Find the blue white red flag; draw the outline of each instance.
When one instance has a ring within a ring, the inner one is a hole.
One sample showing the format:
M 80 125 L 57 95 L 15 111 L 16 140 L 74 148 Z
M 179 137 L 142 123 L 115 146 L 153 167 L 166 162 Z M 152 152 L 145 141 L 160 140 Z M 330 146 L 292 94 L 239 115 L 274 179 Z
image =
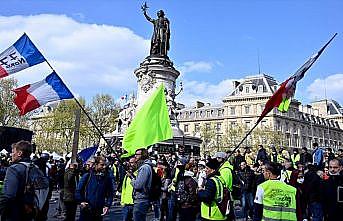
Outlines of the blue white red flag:
M 23 115 L 49 102 L 54 101 L 66 99 L 74 98 L 73 94 L 70 91 L 66 86 L 61 79 L 56 73 L 57 72 L 53 72 L 43 80 L 32 84 L 29 84 L 19 88 L 13 90 L 16 94 L 14 101 L 20 111 L 20 115 Z
M 34 65 L 41 63 L 45 61 L 44 57 L 35 46 L 26 34 L 24 33 L 13 45 L 0 54 L 0 78 L 2 78 L 20 71 Z

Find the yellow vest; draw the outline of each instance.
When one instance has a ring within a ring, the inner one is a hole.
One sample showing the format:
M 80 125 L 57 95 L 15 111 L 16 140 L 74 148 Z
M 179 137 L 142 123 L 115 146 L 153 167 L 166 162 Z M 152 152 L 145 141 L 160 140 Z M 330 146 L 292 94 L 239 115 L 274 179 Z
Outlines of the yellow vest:
M 232 180 L 233 180 L 232 176 L 232 172 L 231 172 L 233 169 L 232 165 L 227 161 L 220 167 L 219 171 L 220 175 L 221 182 L 222 181 L 226 188 L 228 188 L 229 191 L 232 191 Z
M 269 180 L 259 185 L 264 190 L 263 205 L 263 215 L 262 220 L 269 221 L 280 221 L 278 220 L 297 221 L 296 212 L 296 189 L 293 187 L 282 182 L 278 180 Z
M 175 191 L 175 185 L 176 187 L 178 173 L 180 172 L 179 168 L 175 168 L 175 173 L 174 178 L 173 178 L 171 183 L 168 188 L 168 191 Z
M 125 176 L 123 180 L 122 186 L 121 199 L 121 204 L 122 206 L 127 205 L 133 205 L 133 187 L 131 183 L 131 178 L 126 175 Z M 137 172 L 133 173 L 136 175 L 137 175 Z
M 117 177 L 117 170 L 115 165 L 114 163 L 112 168 L 114 177 Z
M 297 154 L 294 158 L 294 154 L 293 155 L 292 153 L 291 158 L 294 168 L 296 168 L 297 170 L 296 162 L 299 162 L 300 160 L 300 154 Z
M 215 200 L 213 201 L 209 204 L 202 202 L 201 205 L 201 217 L 205 219 L 212 220 L 226 220 L 227 218 L 227 216 L 222 214 L 216 202 L 220 202 L 222 200 L 223 196 L 223 191 L 224 187 L 222 182 L 220 181 L 220 177 L 218 176 L 214 176 L 216 177 L 209 178 L 215 182 L 216 188 Z

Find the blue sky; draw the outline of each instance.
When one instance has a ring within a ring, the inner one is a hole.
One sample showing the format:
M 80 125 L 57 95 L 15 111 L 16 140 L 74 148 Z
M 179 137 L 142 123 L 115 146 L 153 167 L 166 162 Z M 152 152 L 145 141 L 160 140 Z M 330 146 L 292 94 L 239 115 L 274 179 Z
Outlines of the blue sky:
M 325 97 L 325 87 L 327 97 L 334 98 L 342 104 L 343 78 L 343 1 L 228 1 L 220 0 L 176 1 L 148 1 L 150 17 L 156 17 L 156 10 L 163 9 L 171 23 L 171 48 L 168 55 L 182 73 L 179 80 L 183 80 L 185 92 L 176 99 L 191 106 L 196 100 L 214 103 L 220 102 L 222 97 L 231 92 L 233 79 L 241 79 L 248 75 L 258 74 L 258 53 L 260 57 L 261 72 L 274 76 L 280 83 L 293 73 L 337 31 L 338 35 L 298 85 L 296 98 L 305 103 Z M 0 50 L 6 49 L 25 31 L 66 82 L 74 93 L 89 99 L 97 93 L 110 93 L 116 98 L 136 90 L 136 79 L 132 72 L 148 54 L 152 29 L 152 25 L 146 21 L 140 10 L 143 1 L 129 1 L 99 0 L 95 1 L 77 0 L 31 0 L 13 1 L 9 4 L 2 4 L 0 18 Z M 19 79 L 20 84 L 32 83 L 45 77 L 50 72 L 46 65 L 42 64 L 21 72 L 13 76 Z

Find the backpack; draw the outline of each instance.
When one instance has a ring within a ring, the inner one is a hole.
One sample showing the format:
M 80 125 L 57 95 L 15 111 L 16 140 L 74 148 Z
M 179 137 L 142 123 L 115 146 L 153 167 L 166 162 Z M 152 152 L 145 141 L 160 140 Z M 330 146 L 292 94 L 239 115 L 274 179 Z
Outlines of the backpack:
M 230 204 L 230 199 L 231 199 L 230 195 L 230 191 L 229 191 L 218 177 L 215 177 L 213 178 L 217 180 L 217 182 L 221 183 L 221 185 L 223 188 L 223 197 L 220 201 L 216 201 L 216 203 L 220 211 L 223 215 L 227 215 L 231 209 Z
M 241 198 L 242 193 L 241 192 L 241 186 L 242 184 L 240 179 L 239 178 L 239 177 L 235 171 L 230 168 L 229 169 L 231 170 L 232 178 L 232 188 L 231 195 L 234 200 L 240 200 Z
M 19 163 L 25 166 L 25 183 L 23 196 L 24 210 L 25 215 L 32 218 L 36 217 L 43 207 L 47 199 L 49 191 L 49 180 L 37 166 L 31 163 L 23 162 Z
M 181 180 L 177 183 L 175 191 L 177 201 L 179 204 L 183 204 L 183 203 L 187 202 L 188 198 L 188 191 L 186 186 L 185 183 L 184 179 L 182 180 Z
M 191 203 L 196 201 L 197 199 L 197 195 L 191 195 L 191 194 L 187 185 L 186 184 L 185 179 L 186 181 L 186 177 L 183 177 L 183 179 L 179 179 L 176 186 L 176 190 L 175 190 L 177 202 L 181 205 L 187 203 Z M 189 177 L 193 183 L 194 186 L 197 186 L 197 184 L 195 180 L 191 177 Z
M 149 198 L 151 202 L 159 200 L 161 195 L 161 191 L 162 183 L 161 178 L 155 171 L 151 165 L 149 165 L 151 169 L 152 173 L 152 178 L 151 187 L 149 193 Z

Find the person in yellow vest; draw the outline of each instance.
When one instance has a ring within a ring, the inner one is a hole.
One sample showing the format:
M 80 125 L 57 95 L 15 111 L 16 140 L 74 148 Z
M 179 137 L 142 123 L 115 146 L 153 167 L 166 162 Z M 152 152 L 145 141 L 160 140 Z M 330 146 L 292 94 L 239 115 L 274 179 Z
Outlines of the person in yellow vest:
M 291 160 L 295 169 L 297 169 L 297 162 L 301 161 L 300 160 L 300 155 L 298 149 L 293 149 L 293 154 L 291 156 Z
M 123 221 L 133 221 L 133 204 L 134 206 L 133 197 L 133 187 L 131 183 L 131 178 L 130 178 L 127 173 L 124 177 L 122 184 L 121 191 L 121 202 L 123 218 Z M 135 157 L 131 157 L 129 160 L 128 164 L 129 172 L 131 172 L 135 170 Z M 133 174 L 136 175 L 136 172 Z
M 280 181 L 282 181 L 288 184 L 289 184 L 292 172 L 295 170 L 293 166 L 292 167 L 292 162 L 288 160 L 286 160 L 283 165 L 283 169 L 281 170 Z
M 198 198 L 201 203 L 201 217 L 203 221 L 214 220 L 227 220 L 227 216 L 221 213 L 217 203 L 223 198 L 223 194 L 224 186 L 217 171 L 220 165 L 217 159 L 213 158 L 206 163 L 206 171 L 207 179 L 206 184 L 204 188 L 199 188 Z
M 233 166 L 227 161 L 226 161 L 222 164 L 222 163 L 226 158 L 226 153 L 224 152 L 218 152 L 212 157 L 216 159 L 221 165 L 219 169 L 220 177 L 221 181 L 224 183 L 225 187 L 232 191 L 232 174 Z
M 233 189 L 233 166 L 228 162 L 230 161 L 226 160 L 227 156 L 225 152 L 217 152 L 214 156 L 213 158 L 216 158 L 220 165 L 219 170 L 219 177 L 221 181 L 224 185 L 231 193 L 231 197 L 235 198 L 237 194 L 237 192 L 240 192 L 238 185 L 239 184 L 235 184 L 237 188 Z M 235 218 L 234 211 L 235 210 L 230 210 L 228 217 L 229 220 L 233 220 Z M 233 207 L 233 201 L 230 201 L 231 207 Z
M 263 182 L 262 184 L 258 185 L 254 202 L 254 216 L 253 221 L 259 221 L 263 220 L 268 221 L 279 221 L 283 220 L 292 221 L 297 221 L 296 208 L 296 188 L 293 187 L 281 181 L 279 181 L 279 177 L 281 173 L 281 165 L 277 163 L 271 162 L 266 164 L 264 170 L 263 175 L 267 181 Z

